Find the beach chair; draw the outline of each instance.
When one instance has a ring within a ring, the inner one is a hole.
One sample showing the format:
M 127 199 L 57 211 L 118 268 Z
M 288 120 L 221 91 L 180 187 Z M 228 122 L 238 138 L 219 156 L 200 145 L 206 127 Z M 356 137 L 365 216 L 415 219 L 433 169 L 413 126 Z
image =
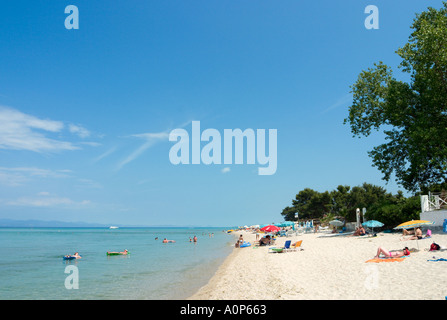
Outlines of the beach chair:
M 300 249 L 301 251 L 302 249 L 300 248 L 302 244 L 303 240 L 299 240 L 301 241 L 298 241 L 294 244 L 296 245 L 291 246 L 289 249 L 285 250 L 286 252 L 291 251 L 297 251 L 299 247 Z
M 284 247 L 271 247 L 268 252 L 273 252 L 277 253 L 286 252 L 290 249 L 291 240 L 287 240 L 284 245 Z

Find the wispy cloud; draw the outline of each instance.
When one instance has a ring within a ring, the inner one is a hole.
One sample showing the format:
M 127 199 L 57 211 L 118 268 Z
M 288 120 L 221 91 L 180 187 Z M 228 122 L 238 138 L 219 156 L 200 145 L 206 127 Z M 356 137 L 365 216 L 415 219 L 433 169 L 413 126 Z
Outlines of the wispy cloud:
M 82 188 L 87 188 L 100 189 L 104 187 L 99 183 L 96 181 L 90 179 L 80 178 L 81 179 L 77 179 L 77 185 Z
M 75 206 L 73 205 L 82 206 L 90 204 L 90 200 L 76 201 L 69 198 L 65 197 L 54 196 L 47 192 L 40 192 L 35 196 L 25 197 L 21 197 L 15 200 L 10 200 L 4 201 L 6 200 L 1 201 L 6 205 L 13 206 L 38 207 L 48 207 L 71 206 Z
M 25 150 L 37 152 L 55 152 L 67 150 L 76 150 L 81 148 L 69 141 L 64 141 L 49 137 L 50 134 L 61 133 L 65 126 L 62 121 L 43 119 L 30 115 L 9 107 L 0 106 L 0 149 Z M 69 125 L 68 129 L 70 133 L 75 134 L 82 138 L 88 137 L 91 133 L 80 125 Z
M 111 148 L 97 157 L 93 159 L 93 163 L 95 163 L 107 157 L 113 153 L 117 150 L 117 147 L 113 147 Z
M 79 125 L 70 124 L 69 127 L 69 131 L 72 133 L 77 135 L 81 138 L 86 138 L 90 136 L 90 131 Z
M 117 170 L 120 170 L 122 167 L 138 158 L 142 154 L 148 149 L 153 146 L 160 142 L 169 140 L 169 134 L 171 130 L 170 129 L 162 132 L 153 133 L 149 133 L 135 134 L 128 136 L 131 137 L 142 139 L 145 141 L 140 147 L 135 150 L 117 165 Z M 182 128 L 191 123 L 191 121 L 188 121 L 181 124 L 178 128 Z
M 352 101 L 352 96 L 351 94 L 347 94 L 345 95 L 339 99 L 333 104 L 321 112 L 321 113 L 325 113 L 339 107 L 347 104 Z
M 225 174 L 226 173 L 230 172 L 230 168 L 228 167 L 226 167 L 222 169 L 221 172 Z
M 72 171 L 64 169 L 65 170 L 54 170 L 44 169 L 32 167 L 16 167 L 14 168 L 0 167 L 0 184 L 10 186 L 20 186 L 31 180 L 36 177 L 37 178 L 66 178 L 71 176 Z
M 147 133 L 131 135 L 131 137 L 134 137 L 139 138 L 145 140 L 145 142 L 117 165 L 117 170 L 119 170 L 124 166 L 137 158 L 145 151 L 154 145 L 164 140 L 168 141 L 169 136 L 169 132 L 161 132 L 159 133 Z

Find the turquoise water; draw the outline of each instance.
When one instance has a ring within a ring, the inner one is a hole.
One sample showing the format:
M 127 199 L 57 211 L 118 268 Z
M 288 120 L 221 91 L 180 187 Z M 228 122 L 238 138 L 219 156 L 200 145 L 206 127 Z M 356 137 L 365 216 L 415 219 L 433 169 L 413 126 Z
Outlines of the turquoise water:
M 0 299 L 124 299 L 185 299 L 207 282 L 232 249 L 233 237 L 219 228 L 122 228 L 116 229 L 94 228 L 0 228 Z M 76 275 L 71 268 L 76 267 L 79 289 L 66 289 L 66 279 L 72 278 Z M 122 251 L 127 248 L 131 255 L 125 256 L 107 256 L 106 251 Z M 72 254 L 77 251 L 83 259 L 63 261 L 63 255 Z M 162 244 L 163 238 L 177 241 L 174 243 Z M 188 240 L 195 235 L 199 238 L 196 244 Z

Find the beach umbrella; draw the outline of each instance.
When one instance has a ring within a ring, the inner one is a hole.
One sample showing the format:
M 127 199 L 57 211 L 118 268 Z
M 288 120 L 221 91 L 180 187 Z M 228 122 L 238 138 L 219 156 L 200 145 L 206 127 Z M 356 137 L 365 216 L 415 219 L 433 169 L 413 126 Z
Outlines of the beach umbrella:
M 415 228 L 425 226 L 434 224 L 434 222 L 433 221 L 423 220 L 413 220 L 402 223 L 393 229 L 397 230 L 411 228 Z M 416 239 L 417 245 L 419 250 L 419 248 L 418 239 Z
M 287 221 L 277 224 L 274 225 L 280 227 L 286 227 L 295 225 L 293 224 L 295 223 L 290 221 Z
M 362 225 L 368 227 L 372 228 L 374 233 L 374 228 L 378 228 L 383 226 L 384 224 L 378 221 L 374 220 L 367 220 L 369 221 L 365 221 Z
M 342 221 L 338 220 L 333 220 L 329 222 L 329 224 L 334 226 L 337 227 L 343 226 L 344 223 Z
M 342 221 L 338 220 L 333 220 L 328 223 L 330 224 L 337 227 L 342 226 L 344 223 Z
M 281 229 L 279 227 L 272 225 L 268 225 L 260 229 L 261 231 L 268 232 L 277 232 Z
M 275 224 L 275 226 L 282 227 L 289 227 L 291 226 L 294 231 L 295 229 L 295 223 L 291 221 L 287 221 L 283 222 L 279 224 Z
M 433 221 L 423 220 L 412 220 L 403 223 L 394 228 L 396 230 L 414 228 L 435 224 L 434 223 Z

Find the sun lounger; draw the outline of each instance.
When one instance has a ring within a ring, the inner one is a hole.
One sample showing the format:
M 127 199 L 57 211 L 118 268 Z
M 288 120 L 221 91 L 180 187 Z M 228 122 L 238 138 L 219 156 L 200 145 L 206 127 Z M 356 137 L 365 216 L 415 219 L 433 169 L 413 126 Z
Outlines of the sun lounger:
M 273 252 L 277 253 L 288 252 L 286 251 L 290 249 L 291 240 L 287 240 L 284 245 L 284 247 L 279 247 L 281 248 L 275 247 L 273 247 L 269 248 L 269 252 Z
M 299 240 L 301 241 L 298 241 L 294 244 L 296 245 L 291 246 L 290 248 L 286 250 L 286 252 L 291 251 L 297 251 L 297 250 L 299 247 L 301 251 L 302 250 L 304 249 L 300 248 L 302 244 L 303 240 Z

